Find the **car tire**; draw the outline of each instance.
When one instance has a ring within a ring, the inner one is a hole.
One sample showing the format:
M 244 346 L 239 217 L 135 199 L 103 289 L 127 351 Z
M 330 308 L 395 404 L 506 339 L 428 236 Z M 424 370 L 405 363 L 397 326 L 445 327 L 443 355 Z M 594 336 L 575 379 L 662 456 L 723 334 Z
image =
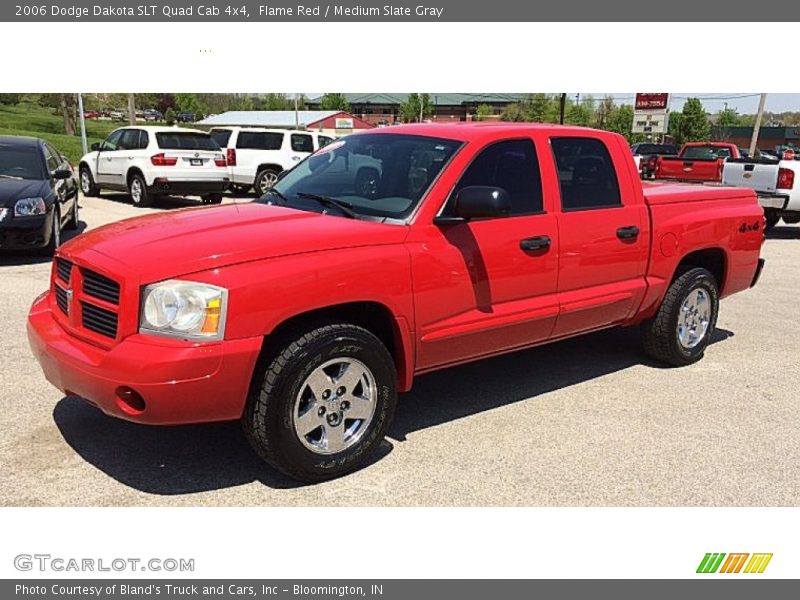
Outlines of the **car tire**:
M 393 418 L 397 399 L 396 374 L 392 357 L 382 342 L 366 329 L 347 323 L 330 323 L 293 335 L 286 335 L 276 346 L 278 350 L 261 362 L 262 367 L 256 371 L 242 422 L 246 437 L 258 455 L 271 466 L 292 478 L 307 483 L 323 481 L 342 476 L 363 466 L 384 438 Z
M 76 192 L 74 199 L 73 207 L 70 214 L 70 217 L 65 227 L 65 229 L 73 231 L 78 229 L 80 224 L 79 211 L 79 200 L 78 195 Z
M 257 197 L 263 196 L 269 188 L 277 182 L 280 171 L 270 167 L 264 168 L 258 171 L 253 186 Z
M 90 170 L 87 166 L 81 166 L 79 170 L 79 175 L 80 189 L 84 196 L 98 196 L 100 192 L 100 188 L 96 184 Z
M 700 360 L 714 333 L 718 316 L 719 300 L 718 284 L 714 276 L 706 269 L 688 267 L 680 271 L 669 287 L 656 315 L 642 324 L 642 339 L 644 350 L 649 356 L 673 366 L 685 366 Z
M 142 175 L 138 173 L 135 173 L 130 176 L 128 182 L 129 194 L 134 205 L 138 207 L 148 207 L 153 205 L 154 196 L 149 191 Z
M 780 214 L 777 209 L 773 209 L 768 208 L 764 210 L 765 221 L 765 231 L 771 230 L 773 228 L 777 225 L 781 218 Z
M 61 218 L 59 205 L 57 200 L 53 208 L 53 218 L 48 243 L 41 249 L 41 253 L 46 256 L 52 256 L 61 244 Z

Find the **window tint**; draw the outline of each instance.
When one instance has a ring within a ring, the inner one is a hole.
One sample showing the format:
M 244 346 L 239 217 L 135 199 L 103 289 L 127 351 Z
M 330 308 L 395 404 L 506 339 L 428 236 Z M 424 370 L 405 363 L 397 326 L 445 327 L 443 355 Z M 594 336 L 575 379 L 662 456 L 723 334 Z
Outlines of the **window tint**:
M 236 148 L 241 149 L 274 150 L 280 150 L 283 142 L 284 133 L 240 131 L 237 141 Z
M 140 130 L 139 142 L 138 147 L 140 149 L 146 149 L 149 144 L 149 136 L 148 131 Z
M 108 137 L 103 144 L 103 150 L 110 151 L 116 150 L 120 139 L 123 134 L 124 130 L 118 130 L 111 133 Z
M 730 157 L 731 153 L 730 149 L 726 147 L 717 147 L 709 145 L 704 145 L 702 146 L 691 146 L 686 148 L 681 156 L 682 158 L 691 159 L 713 159 Z
M 615 169 L 606 147 L 600 140 L 592 138 L 555 138 L 550 141 L 557 168 L 560 187 L 562 208 L 566 211 L 621 206 L 619 187 Z
M 29 145 L 22 146 L 11 143 L 10 144 L 0 143 L 0 176 L 4 177 L 25 179 L 40 180 L 45 178 L 45 165 L 40 151 L 37 146 Z
M 318 144 L 319 148 L 321 148 L 329 144 L 333 141 L 333 138 L 325 136 L 320 135 L 319 137 L 318 135 Z
M 445 210 L 445 215 L 452 216 L 455 210 L 455 198 L 460 190 L 469 186 L 489 186 L 502 188 L 507 192 L 511 201 L 511 215 L 520 215 L 536 213 L 543 210 L 542 190 L 539 165 L 533 142 L 529 139 L 498 142 L 482 150 L 473 160 L 455 187 Z
M 291 134 L 291 150 L 297 152 L 306 152 L 310 153 L 314 151 L 313 144 L 313 139 L 311 135 L 305 134 Z
M 159 148 L 163 149 L 178 150 L 220 150 L 219 146 L 208 134 L 189 132 L 162 132 L 156 134 L 156 138 Z
M 227 147 L 232 131 L 225 129 L 218 129 L 216 130 L 211 130 L 210 134 L 213 139 L 219 144 L 221 148 Z
M 139 140 L 140 130 L 136 129 L 126 129 L 120 139 L 118 145 L 118 149 L 123 150 L 131 150 L 139 148 Z
M 50 172 L 54 171 L 59 168 L 60 164 L 58 154 L 52 147 L 45 143 L 45 154 L 46 158 L 47 166 Z

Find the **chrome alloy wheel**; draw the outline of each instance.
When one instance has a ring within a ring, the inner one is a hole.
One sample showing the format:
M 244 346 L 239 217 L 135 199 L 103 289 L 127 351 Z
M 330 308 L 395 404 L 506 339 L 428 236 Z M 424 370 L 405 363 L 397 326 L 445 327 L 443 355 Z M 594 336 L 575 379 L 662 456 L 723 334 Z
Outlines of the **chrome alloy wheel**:
M 363 437 L 373 419 L 377 398 L 377 388 L 374 376 L 365 364 L 353 358 L 342 357 L 327 361 L 319 366 L 305 379 L 295 400 L 293 410 L 293 421 L 295 433 L 303 445 L 314 453 L 328 455 L 341 452 L 353 446 Z
M 92 184 L 91 182 L 89 173 L 84 168 L 80 174 L 81 189 L 84 195 L 89 195 L 91 191 Z
M 709 295 L 706 290 L 699 288 L 692 291 L 683 302 L 678 316 L 677 333 L 680 344 L 687 349 L 691 349 L 695 347 L 704 339 L 709 327 L 711 315 L 711 303 Z
M 271 188 L 278 180 L 278 175 L 273 171 L 264 171 L 258 181 L 256 185 L 259 195 L 265 194 L 267 190 Z
M 134 177 L 130 185 L 130 194 L 132 199 L 135 204 L 140 204 L 142 199 L 143 192 L 141 180 L 137 177 Z

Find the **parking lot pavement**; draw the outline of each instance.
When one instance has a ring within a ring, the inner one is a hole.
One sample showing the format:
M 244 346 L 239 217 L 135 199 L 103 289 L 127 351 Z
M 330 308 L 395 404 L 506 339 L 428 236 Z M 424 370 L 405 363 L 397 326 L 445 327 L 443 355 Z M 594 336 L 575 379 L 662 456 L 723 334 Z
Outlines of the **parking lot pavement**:
M 758 287 L 723 301 L 715 342 L 699 364 L 679 369 L 665 369 L 642 358 L 636 330 L 613 330 L 420 377 L 411 393 L 401 396 L 395 423 L 379 457 L 366 469 L 340 480 L 312 486 L 299 486 L 260 463 L 241 437 L 237 423 L 162 428 L 134 425 L 109 418 L 76 398 L 65 397 L 46 382 L 30 352 L 25 335 L 25 317 L 30 303 L 48 284 L 50 261 L 22 256 L 0 256 L 3 368 L 0 372 L 1 431 L 0 505 L 456 505 L 797 506 L 800 502 L 800 321 L 797 317 L 797 293 L 800 288 L 800 227 L 779 226 L 770 234 L 762 253 L 768 262 Z M 81 199 L 81 217 L 89 228 L 147 211 L 129 206 L 124 195 Z M 165 204 L 168 211 L 194 202 L 174 199 Z

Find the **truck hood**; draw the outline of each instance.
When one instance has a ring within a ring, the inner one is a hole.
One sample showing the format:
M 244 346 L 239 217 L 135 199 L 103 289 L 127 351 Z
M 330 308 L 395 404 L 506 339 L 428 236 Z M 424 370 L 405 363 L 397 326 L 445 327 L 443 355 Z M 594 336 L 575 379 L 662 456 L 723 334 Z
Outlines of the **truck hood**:
M 93 230 L 75 238 L 61 247 L 59 254 L 69 259 L 82 259 L 90 265 L 93 261 L 92 254 L 98 253 L 111 259 L 130 274 L 138 274 L 142 284 L 233 264 L 309 252 L 316 252 L 363 246 L 401 243 L 407 235 L 407 227 L 353 219 L 259 203 L 247 203 L 205 208 L 193 208 L 160 213 L 119 221 Z

